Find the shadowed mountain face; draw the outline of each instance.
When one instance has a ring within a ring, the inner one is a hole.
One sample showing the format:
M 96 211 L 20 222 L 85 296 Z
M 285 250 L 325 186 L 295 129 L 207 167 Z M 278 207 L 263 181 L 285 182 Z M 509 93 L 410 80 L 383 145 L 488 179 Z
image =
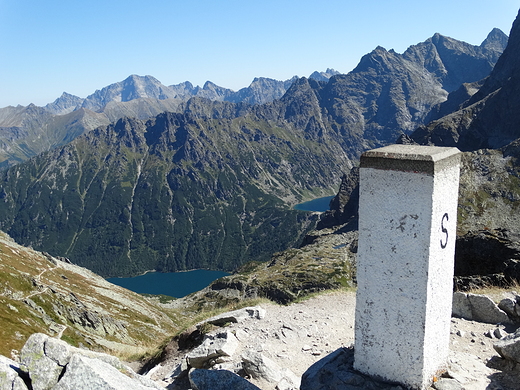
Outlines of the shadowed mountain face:
M 400 137 L 399 142 L 425 144 L 441 146 L 455 146 L 464 151 L 462 156 L 458 200 L 456 263 L 457 287 L 466 289 L 487 285 L 503 286 L 520 281 L 520 262 L 518 254 L 518 239 L 520 232 L 520 217 L 518 211 L 520 207 L 520 103 L 518 95 L 520 88 L 518 76 L 520 60 L 520 20 L 518 16 L 513 25 L 508 44 L 489 77 L 479 82 L 467 83 L 451 94 L 448 100 L 434 112 L 441 118 L 419 128 L 408 137 Z M 353 168 L 343 179 L 339 192 L 331 203 L 332 210 L 326 213 L 318 227 L 329 227 L 349 223 L 356 224 L 359 189 L 359 177 L 357 168 Z
M 70 257 L 72 261 L 89 268 L 104 276 L 130 275 L 149 270 L 172 271 L 197 268 L 232 269 L 247 260 L 266 260 L 270 254 L 296 243 L 312 222 L 308 213 L 297 212 L 288 206 L 312 191 L 317 194 L 333 192 L 334 178 L 340 177 L 341 167 L 350 163 L 337 145 L 307 139 L 302 131 L 277 128 L 247 112 L 237 118 L 237 106 L 230 103 L 213 103 L 212 116 L 206 117 L 207 101 L 189 103 L 189 114 L 163 114 L 146 122 L 134 119 L 123 119 L 112 125 L 89 132 L 63 148 L 41 155 L 1 173 L 3 184 L 0 191 L 5 206 L 0 212 L 1 227 L 20 242 Z
M 520 86 L 520 59 L 518 55 L 520 48 L 520 22 L 517 18 L 513 25 L 508 44 L 489 77 L 483 83 L 479 90 L 460 104 L 460 109 L 438 120 L 417 129 L 411 136 L 413 140 L 419 143 L 449 146 L 456 146 L 463 151 L 467 151 L 485 148 L 500 148 L 520 137 L 520 98 L 518 94 Z

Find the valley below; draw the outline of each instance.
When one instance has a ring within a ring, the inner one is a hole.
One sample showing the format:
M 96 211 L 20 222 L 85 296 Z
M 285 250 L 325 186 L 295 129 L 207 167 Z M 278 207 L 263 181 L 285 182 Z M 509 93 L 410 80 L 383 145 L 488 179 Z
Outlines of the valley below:
M 401 386 L 381 382 L 352 371 L 358 238 L 359 158 L 365 151 L 394 143 L 458 147 L 462 153 L 457 216 L 454 280 L 442 287 L 454 292 L 448 370 L 433 377 L 431 390 L 518 390 L 520 355 L 504 353 L 501 343 L 520 343 L 520 214 L 520 21 L 515 21 L 509 37 L 495 28 L 478 47 L 437 33 L 400 54 L 379 46 L 361 58 L 354 70 L 344 75 L 332 70 L 282 81 L 257 77 L 249 87 L 235 92 L 208 82 L 201 89 L 188 82 L 167 87 L 153 77 L 132 75 L 82 98 L 65 93 L 47 106 L 0 108 L 0 353 L 0 389 L 88 389 L 92 383 L 113 383 L 97 389 L 289 390 L 384 389 L 404 390 Z M 187 270 L 211 270 L 212 276 L 200 286 L 186 278 L 189 289 L 177 294 L 165 289 L 139 294 L 106 281 L 110 278 L 144 276 L 144 284 L 169 287 L 182 282 L 154 280 L 172 273 L 188 277 Z M 412 337 L 404 327 L 401 339 Z

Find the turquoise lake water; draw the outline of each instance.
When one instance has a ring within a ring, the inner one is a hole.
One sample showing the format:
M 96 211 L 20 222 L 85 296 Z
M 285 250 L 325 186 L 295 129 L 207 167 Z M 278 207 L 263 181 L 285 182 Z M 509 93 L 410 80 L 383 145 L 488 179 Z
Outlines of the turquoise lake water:
M 215 280 L 230 274 L 222 271 L 198 270 L 193 271 L 170 273 L 165 273 L 151 272 L 140 276 L 128 278 L 108 278 L 107 281 L 128 289 L 137 293 L 153 294 L 158 295 L 162 294 L 178 298 L 183 297 L 193 292 L 198 291 L 206 287 Z
M 329 210 L 329 206 L 330 200 L 335 196 L 327 196 L 329 197 L 325 197 L 314 199 L 310 201 L 298 204 L 294 206 L 294 209 L 304 211 L 308 211 L 323 212 Z

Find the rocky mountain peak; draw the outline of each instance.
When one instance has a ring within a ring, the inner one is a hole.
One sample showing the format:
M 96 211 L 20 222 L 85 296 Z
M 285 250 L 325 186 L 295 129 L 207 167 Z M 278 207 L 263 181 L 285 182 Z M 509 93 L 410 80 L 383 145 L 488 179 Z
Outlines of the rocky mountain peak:
M 75 110 L 79 106 L 83 103 L 84 99 L 66 92 L 62 92 L 64 93 L 52 103 L 47 104 L 44 108 L 48 111 L 54 114 L 58 115 L 62 115 L 67 114 Z
M 486 49 L 501 52 L 506 48 L 508 41 L 508 36 L 498 28 L 494 28 L 488 35 L 485 39 L 480 46 Z
M 366 55 L 362 57 L 359 63 L 356 67 L 352 72 L 355 73 L 366 72 L 371 70 L 377 73 L 391 72 L 392 67 L 392 63 L 395 63 L 395 58 L 401 56 L 393 51 L 389 52 L 385 48 L 381 46 L 377 46 L 373 51 Z
M 495 41 L 499 36 L 498 31 L 492 34 L 487 46 L 475 46 L 437 33 L 426 41 L 409 47 L 403 54 L 403 58 L 423 67 L 435 76 L 442 86 L 447 92 L 451 92 L 459 88 L 463 83 L 474 82 L 482 79 L 488 76 L 503 50 L 501 46 Z
M 319 81 L 328 81 L 331 77 L 341 73 L 331 68 L 327 68 L 325 72 L 321 72 L 315 71 L 308 77 Z
M 125 102 L 136 99 L 143 98 L 167 99 L 175 97 L 176 93 L 152 76 L 144 76 L 132 75 L 122 81 L 115 83 L 95 92 L 87 97 L 83 102 L 82 107 L 97 111 L 101 110 L 105 105 L 112 101 L 119 102 Z
M 497 61 L 492 71 L 486 79 L 482 87 L 461 105 L 461 109 L 425 126 L 421 126 L 412 135 L 412 139 L 421 144 L 433 144 L 441 146 L 456 146 L 463 151 L 467 151 L 485 148 L 499 148 L 505 146 L 519 137 L 518 126 L 520 122 L 520 102 L 517 92 L 520 88 L 520 79 L 518 75 L 520 70 L 520 22 L 517 16 L 511 31 L 507 46 Z M 493 42 L 501 41 L 499 30 L 493 30 L 487 44 L 482 46 L 491 47 L 498 47 Z M 488 49 L 481 49 L 485 55 Z

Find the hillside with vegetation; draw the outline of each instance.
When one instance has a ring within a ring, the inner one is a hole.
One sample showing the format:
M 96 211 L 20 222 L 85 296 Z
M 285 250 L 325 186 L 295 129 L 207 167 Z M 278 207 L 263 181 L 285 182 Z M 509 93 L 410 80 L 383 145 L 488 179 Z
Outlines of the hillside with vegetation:
M 336 192 L 342 175 L 355 165 L 362 151 L 393 142 L 399 134 L 408 133 L 425 121 L 433 107 L 444 101 L 448 93 L 464 82 L 473 82 L 489 74 L 508 38 L 498 30 L 493 30 L 479 47 L 438 34 L 401 54 L 379 47 L 362 58 L 357 68 L 347 75 L 336 74 L 324 81 L 304 78 L 296 79 L 281 98 L 264 104 L 233 103 L 194 97 L 178 105 L 176 112 L 163 113 L 149 119 L 125 118 L 87 132 L 67 144 L 0 172 L 0 198 L 5 203 L 0 212 L 0 227 L 18 242 L 55 255 L 63 256 L 104 276 L 131 276 L 149 270 L 174 271 L 198 268 L 232 270 L 249 261 L 266 261 L 274 253 L 299 244 L 306 232 L 314 227 L 315 215 L 290 209 L 296 203 Z M 94 94 L 82 104 L 81 110 L 103 110 L 118 99 L 128 106 L 142 99 L 170 100 L 171 96 L 156 79 L 132 77 L 126 82 L 113 85 Z M 71 104 L 78 103 L 69 97 Z

